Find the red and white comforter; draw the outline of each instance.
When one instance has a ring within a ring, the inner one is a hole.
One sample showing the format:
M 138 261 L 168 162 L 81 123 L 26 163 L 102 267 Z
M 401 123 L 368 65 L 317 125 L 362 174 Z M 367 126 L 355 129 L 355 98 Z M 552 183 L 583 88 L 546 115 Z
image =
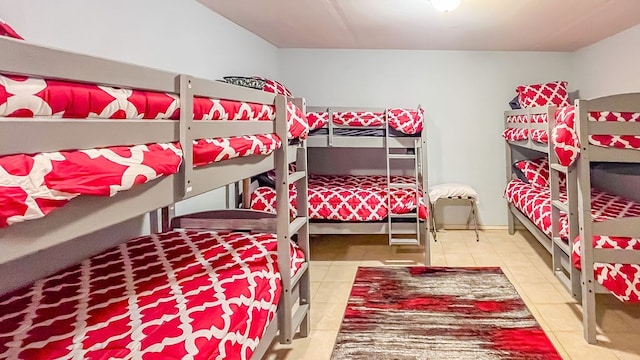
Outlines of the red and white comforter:
M 23 221 L 42 217 L 80 194 L 110 196 L 135 185 L 177 172 L 181 161 L 182 151 L 178 143 L 170 144 L 153 144 L 78 151 L 70 151 L 29 155 L 18 154 L 0 157 L 0 219 L 0 227 Z M 133 119 L 177 119 L 179 114 L 179 99 L 176 95 L 65 82 L 12 76 L 0 75 L 0 117 L 39 118 L 43 117 L 83 119 L 88 118 Z M 283 145 L 277 134 L 259 134 L 225 138 L 201 139 L 193 142 L 193 160 L 195 167 L 229 159 L 253 155 L 268 155 Z M 269 121 L 275 118 L 274 106 L 213 99 L 196 98 L 194 102 L 194 119 L 201 120 Z M 308 131 L 305 115 L 289 101 L 288 107 L 289 137 L 307 137 Z
M 531 220 L 540 230 L 550 237 L 552 224 L 551 219 L 551 198 L 550 189 L 533 186 L 518 179 L 514 179 L 508 183 L 504 195 L 508 202 L 512 204 Z M 560 235 L 566 240 L 568 236 L 569 225 L 565 214 L 561 212 L 560 216 L 561 226 Z M 560 200 L 566 203 L 566 190 L 561 188 L 560 193 Z
M 393 129 L 405 134 L 412 135 L 420 133 L 423 129 L 424 117 L 424 109 L 414 110 L 395 108 L 391 108 L 387 110 L 389 126 Z M 349 111 L 347 112 L 333 112 L 333 123 L 337 125 L 356 127 L 377 127 L 385 125 L 385 112 L 363 112 Z M 308 112 L 307 115 L 310 129 L 315 130 L 327 126 L 329 119 L 329 112 Z
M 386 186 L 386 176 L 322 175 L 310 175 L 309 180 L 309 190 L 308 198 L 310 219 L 346 221 L 380 221 L 386 219 L 389 213 L 388 202 L 388 192 Z M 415 189 L 392 189 L 391 194 L 391 212 L 397 214 L 409 213 L 416 210 L 416 202 Z M 260 187 L 251 194 L 251 209 L 276 213 L 276 193 L 274 189 L 269 187 Z M 293 185 L 289 191 L 289 196 L 293 217 L 297 214 L 297 206 L 296 202 L 297 190 Z M 392 176 L 392 182 L 413 184 L 413 178 L 405 176 Z M 419 198 L 419 216 L 423 219 L 427 218 L 428 212 L 422 198 Z
M 560 164 L 564 166 L 571 166 L 578 158 L 580 151 L 580 143 L 577 134 L 575 116 L 575 106 L 566 106 L 558 109 L 555 116 L 556 124 L 552 130 L 551 139 L 553 148 L 559 159 Z M 592 135 L 588 137 L 590 144 L 603 147 L 611 147 L 623 149 L 633 149 L 640 150 L 640 136 L 624 135 Z M 545 144 L 549 142 L 549 135 L 546 129 L 520 129 L 507 127 L 502 134 L 507 141 L 521 141 L 530 138 L 534 141 Z M 640 113 L 596 112 L 590 112 L 588 121 L 640 122 Z M 523 115 L 507 117 L 507 123 L 527 123 L 527 117 Z M 532 115 L 531 123 L 548 123 L 546 114 Z
M 551 212 L 550 191 L 529 185 L 519 180 L 512 180 L 508 185 L 504 195 L 508 201 L 513 204 L 535 223 L 537 227 L 551 237 Z M 613 264 L 595 263 L 595 279 L 621 301 L 640 302 L 640 264 Z M 592 188 L 591 194 L 592 200 L 592 217 L 595 222 L 610 219 L 640 216 L 640 204 L 609 193 Z M 608 248 L 640 250 L 640 240 L 636 239 L 610 236 L 593 236 L 594 246 L 598 248 Z M 575 237 L 572 256 L 574 266 L 580 269 L 580 237 Z M 569 224 L 565 214 L 561 213 L 560 219 L 561 229 L 560 234 L 563 239 L 567 241 Z M 566 202 L 566 195 L 562 189 L 560 196 L 562 201 Z
M 567 166 L 572 165 L 578 158 L 580 151 L 580 143 L 577 134 L 575 116 L 575 106 L 571 106 L 559 109 L 556 115 L 556 124 L 552 130 L 552 140 L 554 151 L 558 156 L 560 164 Z M 590 144 L 603 147 L 611 147 L 623 149 L 633 149 L 640 150 L 640 137 L 627 135 L 592 135 L 588 137 Z M 640 122 L 640 113 L 593 112 L 589 113 L 589 121 Z
M 281 291 L 280 274 L 278 270 L 276 236 L 271 234 L 222 233 L 177 231 L 137 238 L 13 293 L 0 297 L 0 359 L 105 359 L 109 358 L 162 359 L 250 359 L 268 323 L 274 318 Z M 305 261 L 301 250 L 291 243 L 291 274 L 295 273 Z
M 179 120 L 180 102 L 179 97 L 174 94 L 115 88 L 111 87 L 16 76 L 8 76 L 0 74 L 0 117 L 19 117 L 23 118 L 44 117 L 84 119 L 166 119 Z M 194 120 L 271 121 L 275 119 L 275 106 L 225 100 L 196 97 L 193 104 Z M 288 138 L 306 138 L 309 129 L 305 114 L 292 103 L 288 102 L 287 106 Z

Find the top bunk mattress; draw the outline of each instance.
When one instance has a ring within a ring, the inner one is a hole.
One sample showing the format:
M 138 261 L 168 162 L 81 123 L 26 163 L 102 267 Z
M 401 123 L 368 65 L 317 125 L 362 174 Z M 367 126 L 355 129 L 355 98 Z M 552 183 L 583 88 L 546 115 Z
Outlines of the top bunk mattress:
M 0 297 L 0 359 L 105 359 L 109 358 L 158 359 L 250 359 L 267 326 L 274 318 L 282 288 L 277 258 L 277 237 L 273 234 L 223 233 L 187 231 L 175 231 L 137 238 L 24 288 Z M 300 270 L 305 260 L 303 252 L 291 242 L 291 275 Z
M 422 108 L 415 110 L 396 108 L 390 108 L 383 112 L 364 112 L 354 111 L 334 112 L 330 113 L 334 124 L 342 127 L 367 128 L 384 127 L 387 118 L 390 128 L 402 134 L 409 135 L 414 135 L 418 134 L 423 130 L 424 124 L 424 112 Z M 307 115 L 310 129 L 315 130 L 327 127 L 329 122 L 330 116 L 329 112 L 308 112 Z M 373 136 L 369 134 L 360 136 Z
M 176 94 L 126 89 L 64 81 L 0 74 L 0 117 L 29 118 L 104 119 L 144 119 L 151 120 L 156 119 L 179 120 L 180 100 Z M 230 100 L 195 97 L 193 106 L 194 120 L 259 121 L 275 121 L 275 106 L 271 105 L 249 103 Z M 306 138 L 309 129 L 306 115 L 289 100 L 287 107 L 288 138 Z
M 551 138 L 553 149 L 558 156 L 560 164 L 564 166 L 571 166 L 577 159 L 580 152 L 580 144 L 576 128 L 576 115 L 575 106 L 565 106 L 557 109 L 555 116 L 555 124 L 552 129 Z M 550 138 L 547 129 L 530 129 L 509 127 L 509 124 L 524 124 L 528 123 L 537 124 L 548 123 L 548 117 L 545 113 L 530 116 L 524 115 L 507 116 L 507 127 L 502 134 L 507 141 L 522 141 L 530 139 L 537 143 L 548 144 Z M 640 136 L 632 135 L 602 135 L 589 135 L 589 144 L 604 147 L 612 147 L 620 149 L 631 149 L 640 150 Z M 601 112 L 589 112 L 589 121 L 630 122 L 640 122 L 640 113 L 631 113 L 603 111 Z

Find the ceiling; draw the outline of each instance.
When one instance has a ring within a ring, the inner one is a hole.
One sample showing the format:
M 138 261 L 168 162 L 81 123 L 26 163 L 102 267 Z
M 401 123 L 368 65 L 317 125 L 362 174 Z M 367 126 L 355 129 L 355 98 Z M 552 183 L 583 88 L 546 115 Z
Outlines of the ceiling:
M 428 0 L 199 0 L 202 4 L 280 48 L 406 49 L 453 50 L 520 50 L 543 51 L 572 51 L 593 43 L 640 23 L 640 0 L 464 0 L 458 9 L 449 13 L 440 13 L 433 9 Z

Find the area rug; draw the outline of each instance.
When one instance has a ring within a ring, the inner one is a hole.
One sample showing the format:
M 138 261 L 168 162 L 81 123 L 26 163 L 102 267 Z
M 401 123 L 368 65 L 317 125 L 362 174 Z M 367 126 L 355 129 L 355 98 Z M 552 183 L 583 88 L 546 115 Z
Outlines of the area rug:
M 332 356 L 332 360 L 361 359 L 515 359 L 542 360 L 561 359 L 554 347 L 500 268 L 376 267 L 362 267 L 358 270 Z

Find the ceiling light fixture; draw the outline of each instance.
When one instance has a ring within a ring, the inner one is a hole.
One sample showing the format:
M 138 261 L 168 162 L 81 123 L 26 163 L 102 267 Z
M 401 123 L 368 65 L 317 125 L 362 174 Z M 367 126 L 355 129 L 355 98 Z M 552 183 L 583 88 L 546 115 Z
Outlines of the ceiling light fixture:
M 461 4 L 461 0 L 430 0 L 431 3 L 434 8 L 439 11 L 444 12 L 449 12 L 454 10 Z

